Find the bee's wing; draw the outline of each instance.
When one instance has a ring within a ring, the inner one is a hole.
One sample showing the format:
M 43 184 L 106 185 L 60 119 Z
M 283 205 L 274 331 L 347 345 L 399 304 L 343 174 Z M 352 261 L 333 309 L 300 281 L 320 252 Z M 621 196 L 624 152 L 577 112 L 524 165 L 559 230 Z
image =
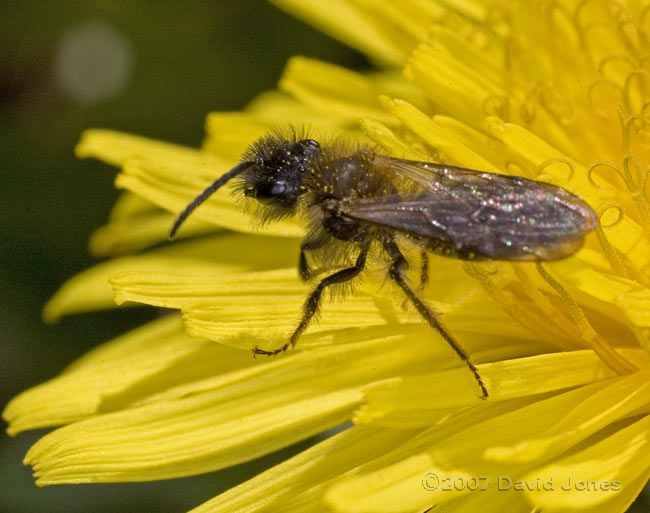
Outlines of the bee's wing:
M 518 177 L 480 172 L 443 165 L 389 159 L 391 168 L 417 183 L 422 190 L 401 195 L 392 195 L 341 202 L 341 213 L 350 218 L 397 230 L 414 237 L 416 242 L 436 252 L 460 258 L 473 258 L 482 257 L 505 260 L 551 260 L 565 257 L 580 249 L 585 234 L 596 226 L 597 220 L 594 212 L 583 200 L 562 188 Z

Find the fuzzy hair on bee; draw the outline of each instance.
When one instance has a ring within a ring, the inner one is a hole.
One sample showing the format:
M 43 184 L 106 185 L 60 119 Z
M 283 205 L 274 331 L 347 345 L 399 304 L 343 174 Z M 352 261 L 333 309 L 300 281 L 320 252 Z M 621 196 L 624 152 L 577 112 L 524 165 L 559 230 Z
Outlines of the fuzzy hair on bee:
M 367 144 L 352 142 L 345 138 L 335 138 L 323 144 L 307 136 L 302 130 L 291 129 L 272 131 L 252 144 L 243 155 L 239 164 L 213 182 L 180 213 L 170 231 L 170 240 L 189 215 L 225 183 L 233 179 L 238 194 L 257 201 L 257 217 L 263 224 L 296 215 L 305 215 L 309 229 L 302 243 L 298 263 L 299 276 L 306 281 L 327 271 L 306 299 L 301 319 L 290 338 L 283 346 L 271 351 L 254 348 L 254 354 L 275 355 L 293 347 L 319 310 L 323 290 L 347 285 L 364 270 L 371 246 L 377 246 L 386 263 L 386 274 L 402 291 L 406 299 L 432 328 L 437 331 L 472 372 L 484 399 L 489 394 L 471 358 L 443 325 L 438 314 L 424 302 L 404 273 L 410 267 L 401 247 L 406 243 L 419 248 L 421 253 L 420 288 L 426 283 L 428 276 L 428 253 L 465 260 L 549 261 L 568 257 L 582 247 L 585 235 L 597 226 L 596 213 L 581 198 L 560 187 L 515 176 L 482 172 L 444 164 L 394 158 Z M 309 260 L 318 263 L 320 269 L 316 274 Z

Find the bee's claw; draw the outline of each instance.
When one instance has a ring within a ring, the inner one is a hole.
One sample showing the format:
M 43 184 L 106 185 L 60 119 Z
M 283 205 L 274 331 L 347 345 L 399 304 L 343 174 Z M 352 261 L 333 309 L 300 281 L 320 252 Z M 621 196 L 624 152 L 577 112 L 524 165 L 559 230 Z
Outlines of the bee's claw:
M 278 349 L 270 351 L 261 349 L 260 350 L 259 346 L 255 346 L 252 351 L 255 359 L 256 355 L 274 356 L 284 352 L 288 349 L 289 345 L 288 343 Z

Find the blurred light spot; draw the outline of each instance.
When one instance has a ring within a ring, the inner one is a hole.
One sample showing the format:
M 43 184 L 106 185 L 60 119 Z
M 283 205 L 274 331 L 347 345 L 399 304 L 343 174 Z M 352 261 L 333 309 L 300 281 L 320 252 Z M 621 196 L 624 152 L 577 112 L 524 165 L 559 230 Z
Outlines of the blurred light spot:
M 125 89 L 130 76 L 133 60 L 132 46 L 125 36 L 110 24 L 102 20 L 95 20 L 74 26 L 64 34 L 58 45 L 56 60 L 56 78 L 59 89 L 74 102 L 82 104 L 93 104 L 116 95 Z

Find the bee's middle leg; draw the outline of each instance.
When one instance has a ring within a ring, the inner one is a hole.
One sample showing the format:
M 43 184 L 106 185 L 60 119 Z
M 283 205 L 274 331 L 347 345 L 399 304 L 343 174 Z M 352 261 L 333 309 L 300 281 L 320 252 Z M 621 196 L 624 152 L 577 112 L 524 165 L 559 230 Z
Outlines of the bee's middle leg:
M 469 355 L 452 336 L 443 325 L 439 318 L 438 314 L 427 306 L 418 296 L 408 283 L 404 276 L 404 270 L 408 267 L 408 263 L 395 242 L 393 241 L 384 242 L 384 248 L 390 257 L 392 261 L 388 274 L 391 279 L 401 288 L 405 295 L 418 312 L 430 326 L 438 332 L 454 351 L 457 355 L 468 367 L 471 371 L 481 391 L 483 399 L 487 399 L 488 393 L 482 378 Z

